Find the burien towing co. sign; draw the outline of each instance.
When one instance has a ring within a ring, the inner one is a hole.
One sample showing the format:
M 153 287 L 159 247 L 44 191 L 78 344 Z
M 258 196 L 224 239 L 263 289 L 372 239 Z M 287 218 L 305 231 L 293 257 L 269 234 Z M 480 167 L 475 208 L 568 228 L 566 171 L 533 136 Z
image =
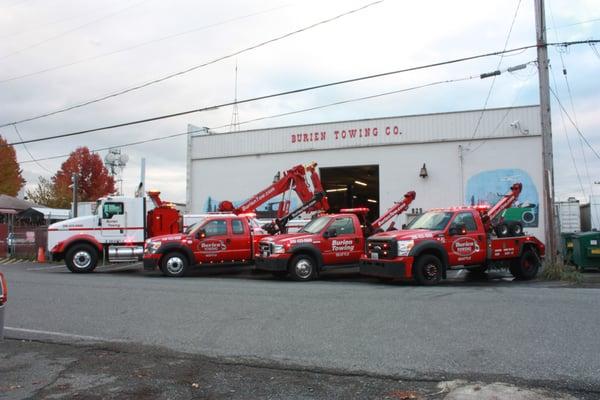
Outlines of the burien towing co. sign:
M 482 119 L 478 132 L 478 139 L 484 139 L 488 137 L 513 137 L 522 134 L 505 122 L 509 119 L 515 120 L 517 115 L 521 125 L 527 127 L 529 136 L 539 133 L 536 127 L 539 126 L 539 107 L 534 107 L 518 108 L 508 118 L 506 109 L 489 110 L 481 117 L 481 111 L 456 112 L 428 115 L 418 115 L 322 123 L 223 133 L 208 132 L 201 134 L 194 133 L 191 142 L 192 160 L 253 155 L 276 154 L 290 152 L 325 150 L 434 142 L 454 140 L 471 140 L 478 120 Z
M 327 131 L 292 133 L 290 136 L 291 143 L 296 143 L 324 141 L 342 141 L 366 138 L 370 138 L 377 139 L 380 134 L 382 135 L 389 136 L 393 135 L 397 136 L 403 134 L 397 126 L 387 126 L 381 131 L 376 127 L 338 129 Z

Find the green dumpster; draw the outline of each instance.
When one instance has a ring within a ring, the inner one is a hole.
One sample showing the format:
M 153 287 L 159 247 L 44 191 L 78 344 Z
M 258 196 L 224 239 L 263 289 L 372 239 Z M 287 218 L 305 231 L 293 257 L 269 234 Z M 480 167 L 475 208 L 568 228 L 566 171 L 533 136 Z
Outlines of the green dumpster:
M 574 234 L 572 238 L 573 244 L 572 262 L 581 269 L 600 268 L 600 232 L 594 232 L 585 232 Z
M 560 251 L 562 255 L 565 262 L 571 264 L 573 263 L 573 237 L 578 233 L 572 232 L 567 233 L 561 233 L 561 238 Z

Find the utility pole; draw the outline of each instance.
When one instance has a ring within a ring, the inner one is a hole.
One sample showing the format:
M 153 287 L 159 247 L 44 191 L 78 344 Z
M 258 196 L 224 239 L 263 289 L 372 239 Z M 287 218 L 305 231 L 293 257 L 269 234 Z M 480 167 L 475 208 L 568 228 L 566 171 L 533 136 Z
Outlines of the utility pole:
M 555 219 L 554 188 L 553 159 L 550 94 L 549 83 L 549 64 L 546 37 L 546 26 L 544 0 L 534 0 L 535 9 L 537 56 L 537 61 L 539 80 L 539 87 L 542 141 L 543 159 L 543 181 L 544 213 L 546 256 L 552 262 L 556 261 L 557 247 L 557 235 Z
M 73 201 L 73 216 L 74 218 L 78 216 L 78 194 L 77 196 L 78 188 L 78 176 L 76 173 L 72 175 Z

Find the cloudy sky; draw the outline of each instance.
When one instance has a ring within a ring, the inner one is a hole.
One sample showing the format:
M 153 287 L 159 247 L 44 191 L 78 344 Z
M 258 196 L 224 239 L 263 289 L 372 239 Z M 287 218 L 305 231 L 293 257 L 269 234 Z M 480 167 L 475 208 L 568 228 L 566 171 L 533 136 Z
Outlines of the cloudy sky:
M 266 0 L 262 1 L 122 0 L 0 0 L 0 124 L 24 119 L 95 99 L 217 58 L 360 7 L 374 0 Z M 24 140 L 32 139 L 232 101 L 234 94 L 235 68 L 238 64 L 238 99 L 504 49 L 515 10 L 519 10 L 508 43 L 508 49 L 535 43 L 533 0 L 442 1 L 430 0 L 410 1 L 386 0 L 361 11 L 276 42 L 151 86 L 87 106 L 17 125 Z M 472 79 L 364 101 L 241 125 L 241 129 L 399 115 L 483 108 L 492 80 Z M 240 122 L 372 94 L 446 80 L 463 78 L 494 70 L 533 61 L 536 57 L 534 49 L 501 58 L 497 56 L 238 106 Z M 554 76 L 550 81 L 561 101 L 595 149 L 600 150 L 600 46 L 579 45 L 563 49 L 549 49 Z M 233 110 L 224 107 L 213 111 L 68 138 L 29 144 L 28 149 L 35 159 L 67 154 L 82 144 L 94 149 L 185 132 L 189 123 L 227 132 Z M 593 190 L 600 195 L 599 175 L 600 161 L 580 140 L 575 130 L 553 102 L 553 124 L 557 195 L 561 200 L 571 195 L 584 199 Z M 147 186 L 159 188 L 170 201 L 185 201 L 185 136 L 124 148 L 131 159 L 124 172 L 124 191 L 130 195 L 139 181 L 140 158 L 147 157 Z M 600 39 L 600 0 L 548 0 L 546 9 L 549 41 Z M 495 81 L 487 107 L 538 104 L 537 73 L 532 64 L 527 69 L 500 75 Z M 45 160 L 34 164 L 23 146 L 16 147 L 28 186 L 34 186 L 38 176 L 52 176 L 64 159 Z M 0 128 L 0 134 L 11 142 L 20 140 L 13 126 Z M 567 71 L 572 97 L 571 104 L 562 71 L 564 65 Z

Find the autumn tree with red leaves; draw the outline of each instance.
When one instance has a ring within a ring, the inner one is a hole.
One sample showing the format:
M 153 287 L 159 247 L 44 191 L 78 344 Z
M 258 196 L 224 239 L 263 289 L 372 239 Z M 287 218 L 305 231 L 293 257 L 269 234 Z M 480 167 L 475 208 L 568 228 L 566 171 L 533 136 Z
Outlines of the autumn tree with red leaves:
M 115 192 L 115 183 L 114 179 L 103 164 L 99 155 L 91 153 L 87 147 L 80 147 L 71 153 L 69 157 L 61 166 L 61 167 L 52 178 L 56 198 L 58 207 L 69 208 L 72 200 L 72 174 L 79 174 L 78 185 L 78 199 L 81 201 L 95 201 L 99 198 Z
M 11 196 L 16 196 L 25 183 L 25 181 L 22 176 L 22 171 L 20 168 L 16 158 L 16 153 L 13 146 L 9 146 L 6 140 L 0 136 L 0 194 L 5 194 Z

